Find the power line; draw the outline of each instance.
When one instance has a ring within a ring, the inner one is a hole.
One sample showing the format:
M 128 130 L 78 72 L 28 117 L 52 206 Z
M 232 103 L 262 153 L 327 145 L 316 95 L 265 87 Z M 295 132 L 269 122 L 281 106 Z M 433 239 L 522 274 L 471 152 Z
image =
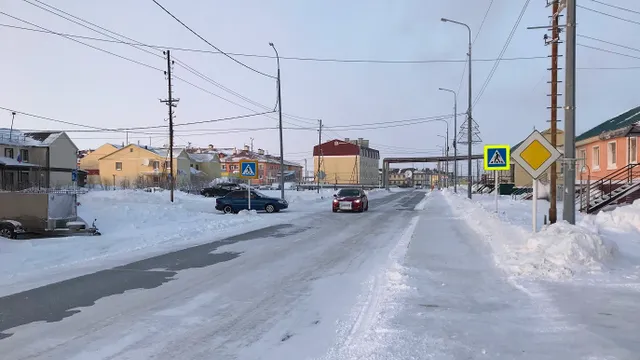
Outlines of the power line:
M 604 40 L 588 36 L 579 34 L 576 36 L 591 40 L 611 45 L 615 46 L 634 51 L 639 52 L 640 52 L 640 49 L 620 44 L 619 44 Z
M 232 56 L 226 53 L 219 48 L 214 45 L 192 29 L 163 6 L 156 0 L 151 0 L 166 13 L 188 30 L 200 39 L 219 52 L 238 64 L 246 68 L 259 74 L 269 78 L 276 79 L 276 77 L 262 72 L 251 67 L 240 61 L 236 59 Z
M 503 56 L 511 42 L 514 35 L 528 7 L 530 0 L 526 0 L 516 21 L 502 49 L 487 78 L 481 87 L 480 91 L 476 97 L 473 103 L 473 108 L 478 103 L 492 79 L 498 67 Z M 471 126 L 470 127 L 469 131 L 472 131 Z
M 633 24 L 640 25 L 640 22 L 624 18 L 614 15 L 597 10 L 580 5 L 575 5 L 579 8 L 596 13 L 609 17 Z
M 625 11 L 636 14 L 639 14 L 640 16 L 640 11 L 638 11 L 627 8 L 606 3 L 601 1 L 595 0 L 589 0 L 589 1 L 613 8 L 620 10 Z
M 308 62 L 329 63 L 362 64 L 382 64 L 397 65 L 428 64 L 451 63 L 466 63 L 467 59 L 420 59 L 412 60 L 360 59 L 330 58 L 281 56 L 280 60 Z M 0 27 L 4 27 L 13 29 L 67 37 L 94 41 L 127 45 L 133 45 L 158 49 L 166 49 L 174 51 L 192 52 L 214 54 L 221 54 L 220 52 L 200 49 L 189 48 L 170 46 L 128 42 L 117 40 L 112 40 L 74 34 L 52 31 L 47 31 L 8 24 L 0 23 Z M 547 56 L 522 56 L 518 57 L 501 58 L 501 61 L 517 61 L 547 59 Z M 228 52 L 229 56 L 274 59 L 277 57 L 270 55 L 266 55 Z M 493 62 L 497 60 L 496 58 L 474 58 L 471 62 Z
M 165 58 L 161 55 L 148 50 L 141 47 L 142 43 L 134 39 L 96 24 L 92 22 L 69 13 L 63 10 L 39 0 L 33 0 L 51 9 L 32 3 L 30 0 L 23 0 L 24 2 L 78 25 L 111 39 L 118 43 L 126 44 L 136 49 L 163 59 Z M 179 65 L 191 73 L 234 95 L 252 104 L 267 110 L 268 107 L 252 100 L 232 90 L 208 77 L 182 61 L 174 57 L 174 61 Z M 208 93 L 223 100 L 239 106 L 238 104 L 214 93 Z M 127 43 L 109 34 L 112 34 L 131 41 L 133 43 Z M 88 24 L 103 31 L 99 31 L 84 24 Z M 287 114 L 287 117 L 296 117 L 301 119 L 303 118 Z M 183 79 L 173 76 L 177 79 L 184 81 Z M 67 15 L 65 16 L 57 13 L 54 11 Z
M 583 47 L 599 51 L 617 55 L 635 59 L 640 59 L 640 57 L 626 54 L 610 50 L 605 49 L 598 47 L 591 46 L 578 43 L 577 45 Z
M 483 28 L 485 22 L 491 9 L 494 2 L 494 0 L 490 0 L 490 2 L 481 22 L 479 27 L 472 42 L 472 48 L 475 43 L 479 35 Z M 469 58 L 465 59 L 465 65 L 463 68 L 463 73 L 462 73 L 457 93 L 459 93 L 462 88 L 464 82 L 465 76 L 467 69 L 468 59 Z

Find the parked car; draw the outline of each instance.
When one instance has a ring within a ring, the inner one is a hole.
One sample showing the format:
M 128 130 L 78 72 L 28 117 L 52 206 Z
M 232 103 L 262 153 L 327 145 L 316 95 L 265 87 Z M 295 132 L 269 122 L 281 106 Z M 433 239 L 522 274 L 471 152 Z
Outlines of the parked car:
M 369 206 L 367 194 L 363 190 L 357 189 L 341 189 L 334 195 L 334 199 L 332 203 L 332 212 L 345 211 L 355 211 L 359 212 L 368 211 Z
M 236 213 L 242 210 L 249 210 L 249 205 L 248 190 L 235 190 L 222 197 L 216 199 L 216 209 L 225 213 Z M 288 202 L 282 199 L 271 197 L 254 190 L 251 190 L 251 210 L 263 210 L 269 213 L 278 212 L 281 210 L 288 208 Z
M 222 197 L 226 195 L 232 191 L 242 189 L 238 184 L 230 183 L 223 183 L 215 186 L 202 189 L 200 193 L 206 197 Z

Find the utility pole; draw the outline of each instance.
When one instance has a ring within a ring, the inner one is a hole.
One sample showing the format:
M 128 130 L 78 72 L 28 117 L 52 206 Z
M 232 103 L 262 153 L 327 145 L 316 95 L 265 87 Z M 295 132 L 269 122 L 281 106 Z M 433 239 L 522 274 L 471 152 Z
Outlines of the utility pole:
M 551 45 L 551 83 L 551 103 L 550 107 L 551 113 L 550 125 L 551 135 L 551 143 L 554 148 L 557 147 L 557 131 L 558 89 L 558 46 L 560 41 L 559 36 L 560 32 L 559 25 L 559 0 L 552 0 L 552 35 L 550 43 Z M 555 161 L 550 168 L 550 196 L 549 221 L 551 224 L 556 223 L 557 219 L 557 164 Z M 544 41 L 548 44 L 549 42 Z
M 254 150 L 254 138 L 252 137 L 250 137 L 250 150 L 253 154 Z
M 564 169 L 564 178 L 565 190 L 564 194 L 563 219 L 571 224 L 575 224 L 575 187 L 576 171 L 575 167 L 576 163 L 575 155 L 576 151 L 575 146 L 575 123 L 576 95 L 575 87 L 576 59 L 576 0 L 566 0 L 567 17 L 566 18 L 566 51 L 565 94 L 566 98 L 565 103 L 565 135 L 564 155 L 566 163 Z
M 129 145 L 129 135 L 128 130 L 126 133 L 125 131 L 126 139 L 126 145 Z
M 320 176 L 322 157 L 322 149 L 321 145 L 322 137 L 322 120 L 318 120 L 319 122 L 319 129 L 318 134 L 319 132 L 318 143 L 318 167 L 316 175 L 317 183 L 317 192 L 320 193 Z
M 159 100 L 168 105 L 169 121 L 169 161 L 170 167 L 169 171 L 170 183 L 170 201 L 174 203 L 175 178 L 173 172 L 173 147 L 174 143 L 173 120 L 173 108 L 177 106 L 177 102 L 179 102 L 179 99 L 174 99 L 172 91 L 172 70 L 173 62 L 171 59 L 170 52 L 171 51 L 167 50 L 163 52 L 167 58 L 167 71 L 164 71 L 168 81 L 168 98 L 165 100 Z
M 9 134 L 9 141 L 13 140 L 12 139 L 12 136 L 14 124 L 15 116 L 16 116 L 16 112 L 14 111 L 12 111 L 12 115 L 11 126 Z
M 280 179 L 281 199 L 284 200 L 285 199 L 284 180 L 284 161 L 283 138 L 282 109 L 281 96 L 281 82 L 280 59 L 279 54 L 274 44 L 271 42 L 268 44 L 273 48 L 276 55 L 277 63 L 277 96 L 279 119 L 279 128 L 280 150 Z
M 306 179 L 308 175 L 307 168 L 307 159 L 304 159 L 304 169 L 303 182 L 306 182 Z

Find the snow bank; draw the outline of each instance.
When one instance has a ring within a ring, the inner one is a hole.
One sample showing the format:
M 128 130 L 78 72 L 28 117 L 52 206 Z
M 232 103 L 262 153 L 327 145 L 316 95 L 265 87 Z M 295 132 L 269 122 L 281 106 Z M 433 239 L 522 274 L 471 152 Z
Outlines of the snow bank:
M 594 224 L 601 228 L 610 229 L 618 231 L 631 232 L 640 232 L 640 200 L 636 200 L 633 204 L 625 206 L 620 206 L 609 212 L 601 212 L 594 216 L 589 216 L 584 219 L 585 224 Z M 640 236 L 637 238 L 640 243 Z
M 571 225 L 562 221 L 544 228 L 534 235 L 529 229 L 512 223 L 505 212 L 497 214 L 493 208 L 485 207 L 479 202 L 468 199 L 444 190 L 445 198 L 453 208 L 473 229 L 484 237 L 492 249 L 496 264 L 511 275 L 557 279 L 569 278 L 577 274 L 589 272 L 598 272 L 606 268 L 606 265 L 614 259 L 618 251 L 617 244 L 600 236 L 597 228 L 583 225 Z

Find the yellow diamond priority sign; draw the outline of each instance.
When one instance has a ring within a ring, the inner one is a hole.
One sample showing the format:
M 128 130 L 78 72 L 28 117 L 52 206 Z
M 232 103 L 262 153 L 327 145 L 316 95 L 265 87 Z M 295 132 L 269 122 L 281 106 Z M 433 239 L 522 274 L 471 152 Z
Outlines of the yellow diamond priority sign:
M 513 160 L 517 163 L 535 179 L 539 178 L 556 160 L 562 156 L 560 152 L 552 146 L 550 142 L 538 131 L 534 130 L 528 138 L 522 142 L 518 148 L 511 154 Z

